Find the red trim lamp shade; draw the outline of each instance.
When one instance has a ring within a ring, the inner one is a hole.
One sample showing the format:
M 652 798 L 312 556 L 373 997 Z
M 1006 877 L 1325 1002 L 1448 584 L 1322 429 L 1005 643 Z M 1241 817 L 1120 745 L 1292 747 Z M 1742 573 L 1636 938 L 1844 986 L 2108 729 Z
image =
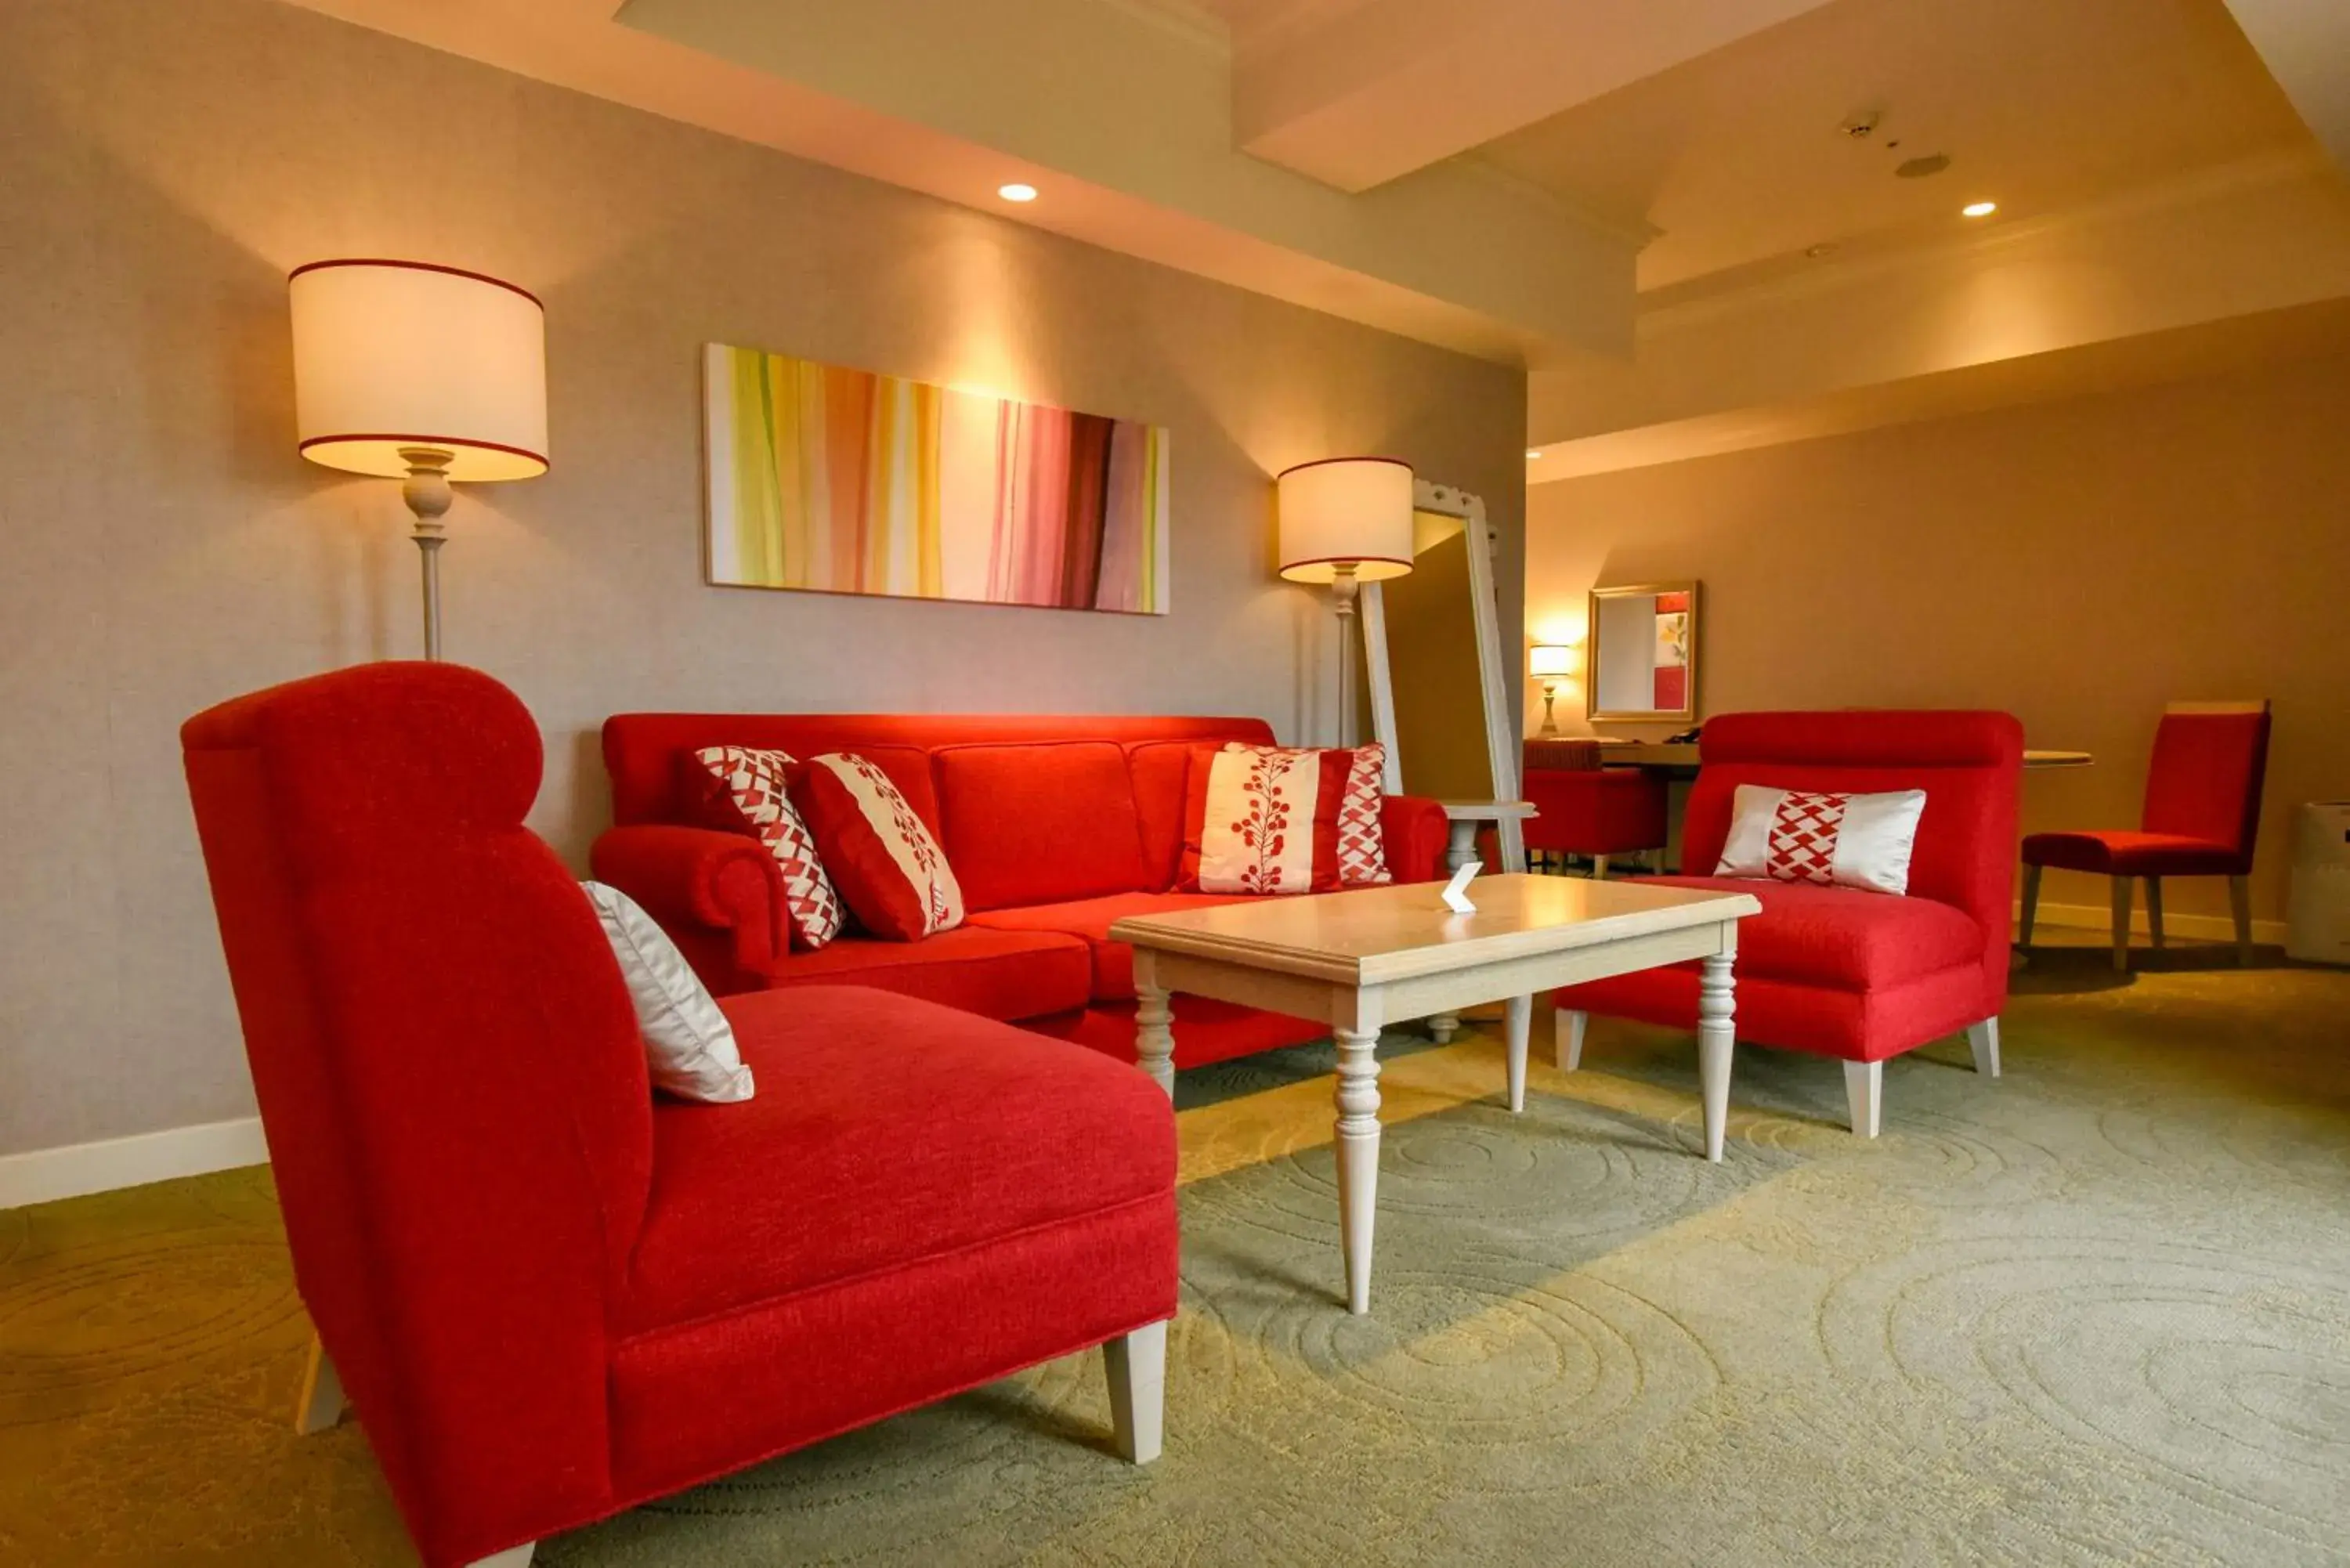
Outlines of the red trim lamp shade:
M 1339 744 L 1347 744 L 1353 710 L 1351 622 L 1358 584 L 1399 576 L 1413 570 L 1414 475 L 1409 465 L 1393 458 L 1359 457 L 1320 460 L 1282 471 L 1277 479 L 1280 576 L 1294 582 L 1330 585 L 1340 631 Z
M 314 462 L 358 473 L 406 479 L 402 495 L 416 518 L 415 539 L 423 556 L 425 656 L 440 657 L 437 555 L 452 483 L 534 478 L 548 468 L 543 306 L 528 291 L 484 275 L 433 264 L 371 259 L 312 262 L 289 277 L 299 452 Z

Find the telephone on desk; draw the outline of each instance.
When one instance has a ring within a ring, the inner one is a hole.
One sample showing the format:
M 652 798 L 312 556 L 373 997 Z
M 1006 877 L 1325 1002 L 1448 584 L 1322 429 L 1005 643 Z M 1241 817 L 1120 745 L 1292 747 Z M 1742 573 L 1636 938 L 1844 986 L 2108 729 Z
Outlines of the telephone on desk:
M 1660 743 L 1670 744 L 1698 743 L 1701 738 L 1701 723 L 1669 736 Z

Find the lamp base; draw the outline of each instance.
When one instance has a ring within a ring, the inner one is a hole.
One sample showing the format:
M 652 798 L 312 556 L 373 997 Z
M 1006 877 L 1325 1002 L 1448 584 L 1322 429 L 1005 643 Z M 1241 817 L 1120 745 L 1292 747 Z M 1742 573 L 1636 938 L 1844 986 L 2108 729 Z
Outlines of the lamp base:
M 1560 733 L 1555 720 L 1554 707 L 1556 690 L 1555 686 L 1546 683 L 1543 689 L 1544 716 L 1538 738 L 1546 739 L 1557 738 Z

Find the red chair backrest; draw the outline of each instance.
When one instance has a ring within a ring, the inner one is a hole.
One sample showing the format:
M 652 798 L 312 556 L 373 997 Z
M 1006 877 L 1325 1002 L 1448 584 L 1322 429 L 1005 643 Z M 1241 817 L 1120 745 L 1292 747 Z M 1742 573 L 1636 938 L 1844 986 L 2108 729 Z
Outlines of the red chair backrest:
M 1920 788 L 1928 794 L 1913 850 L 1908 894 L 1952 905 L 1971 914 L 1987 933 L 1986 971 L 2003 996 L 2017 844 L 2017 817 L 2022 734 L 2019 722 L 2004 712 L 1970 711 L 1847 711 L 1730 714 L 1707 722 L 1700 739 L 1700 773 L 1691 790 L 1684 819 L 1682 866 L 1694 874 L 1710 874 L 1718 863 L 1731 819 L 1734 793 L 1740 784 L 1859 794 Z
M 606 1314 L 645 1214 L 652 1160 L 650 1089 L 632 1005 L 598 921 L 571 875 L 523 822 L 541 780 L 540 735 L 523 704 L 489 677 L 456 666 L 391 662 L 347 670 L 258 692 L 197 715 L 181 732 L 189 785 L 299 1286 L 423 1549 L 469 1556 L 482 1541 L 484 1476 L 504 1478 L 554 1507 L 567 1494 L 588 1508 L 608 1489 Z
M 2214 705 L 2208 709 L 2184 705 L 2166 712 L 2158 728 L 2147 779 L 2142 822 L 2143 831 L 2179 836 L 2229 846 L 2240 858 L 2240 872 L 2249 871 L 2256 838 L 2271 724 L 2266 704 Z

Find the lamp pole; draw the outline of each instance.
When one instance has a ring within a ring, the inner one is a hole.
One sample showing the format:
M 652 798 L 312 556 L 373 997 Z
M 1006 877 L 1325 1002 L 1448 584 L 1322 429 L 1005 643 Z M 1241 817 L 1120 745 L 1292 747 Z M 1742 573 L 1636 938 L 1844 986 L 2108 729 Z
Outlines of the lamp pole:
M 427 660 L 439 660 L 442 656 L 442 624 L 437 556 L 445 540 L 442 519 L 451 507 L 452 498 L 447 471 L 456 455 L 447 449 L 420 446 L 400 447 L 399 456 L 409 467 L 402 491 L 403 500 L 416 519 L 412 536 L 421 553 L 424 654 Z

